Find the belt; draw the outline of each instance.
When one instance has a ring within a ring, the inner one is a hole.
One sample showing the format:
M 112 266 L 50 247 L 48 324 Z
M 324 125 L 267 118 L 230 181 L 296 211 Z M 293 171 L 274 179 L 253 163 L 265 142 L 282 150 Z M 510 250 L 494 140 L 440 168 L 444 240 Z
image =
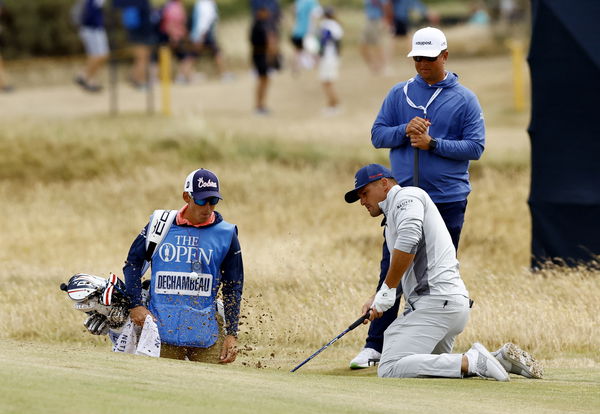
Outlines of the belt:
M 430 304 L 432 300 L 440 303 L 442 308 L 445 308 L 449 304 L 453 303 L 462 305 L 465 302 L 459 302 L 451 299 L 447 299 L 443 297 L 439 298 L 435 298 L 435 296 L 424 296 L 423 299 L 428 298 L 424 301 Z M 407 299 L 406 303 L 410 307 L 412 312 L 418 308 L 418 302 L 410 303 Z M 468 307 L 472 309 L 474 302 L 471 298 L 467 298 L 468 300 Z M 417 305 L 417 308 L 414 306 Z

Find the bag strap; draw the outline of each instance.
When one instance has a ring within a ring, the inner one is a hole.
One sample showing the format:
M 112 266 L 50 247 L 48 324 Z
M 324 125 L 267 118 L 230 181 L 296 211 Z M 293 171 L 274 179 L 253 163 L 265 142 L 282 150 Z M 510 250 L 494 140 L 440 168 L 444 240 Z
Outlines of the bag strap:
M 146 252 L 145 261 L 142 270 L 142 275 L 144 275 L 148 268 L 154 255 L 157 251 L 158 246 L 162 243 L 168 232 L 178 212 L 177 210 L 155 210 L 150 221 L 148 228 L 148 232 L 146 236 Z

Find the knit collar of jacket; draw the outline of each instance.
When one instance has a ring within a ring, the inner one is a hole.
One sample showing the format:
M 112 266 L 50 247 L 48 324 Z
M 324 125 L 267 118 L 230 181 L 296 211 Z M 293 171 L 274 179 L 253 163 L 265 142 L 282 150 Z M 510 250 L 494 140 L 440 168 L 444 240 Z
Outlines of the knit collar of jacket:
M 414 83 L 420 87 L 425 88 L 450 88 L 458 85 L 458 74 L 451 72 L 447 72 L 447 75 L 444 80 L 432 85 L 430 85 L 418 74 L 414 77 L 415 81 Z

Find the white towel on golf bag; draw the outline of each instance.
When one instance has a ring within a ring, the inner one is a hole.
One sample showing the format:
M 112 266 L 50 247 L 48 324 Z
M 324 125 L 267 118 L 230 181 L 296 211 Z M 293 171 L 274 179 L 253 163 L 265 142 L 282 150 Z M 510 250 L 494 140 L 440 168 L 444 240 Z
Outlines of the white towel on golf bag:
M 147 314 L 143 327 L 141 328 L 133 323 L 129 317 L 126 322 L 121 333 L 118 338 L 116 343 L 113 348 L 113 352 L 118 352 L 155 357 L 159 357 L 160 353 L 161 343 L 157 325 L 151 316 Z

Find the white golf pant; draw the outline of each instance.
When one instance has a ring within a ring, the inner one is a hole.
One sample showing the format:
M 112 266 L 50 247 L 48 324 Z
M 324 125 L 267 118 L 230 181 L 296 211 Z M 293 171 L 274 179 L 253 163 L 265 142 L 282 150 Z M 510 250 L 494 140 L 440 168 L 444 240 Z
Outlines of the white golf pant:
M 448 296 L 423 296 L 411 305 L 407 304 L 404 314 L 396 319 L 387 329 L 384 334 L 384 340 L 382 353 L 377 374 L 381 377 L 411 378 L 422 377 L 461 377 L 461 370 L 462 354 L 451 354 L 455 338 L 465 327 L 470 316 L 469 299 L 461 295 L 452 295 Z

